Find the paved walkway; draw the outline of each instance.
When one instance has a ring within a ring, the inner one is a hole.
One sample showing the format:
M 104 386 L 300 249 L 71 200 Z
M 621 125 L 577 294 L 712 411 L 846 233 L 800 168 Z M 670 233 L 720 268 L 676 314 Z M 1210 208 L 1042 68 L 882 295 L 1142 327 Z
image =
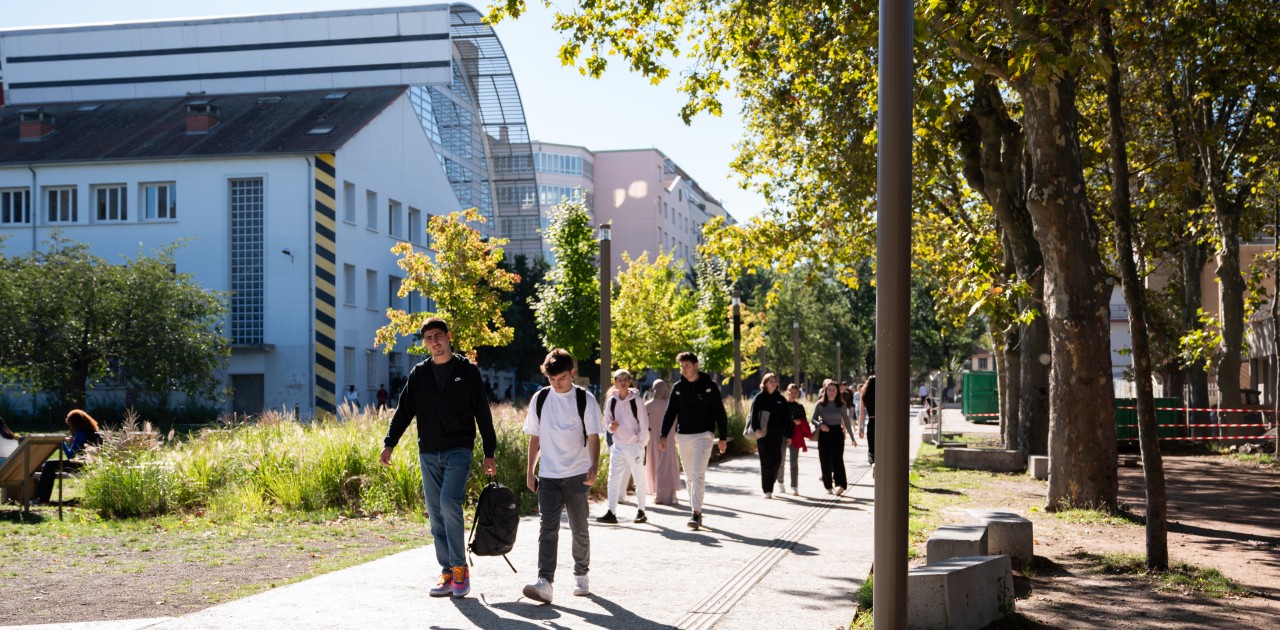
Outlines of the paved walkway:
M 800 496 L 762 498 L 757 457 L 739 457 L 717 463 L 709 469 L 702 531 L 687 530 L 687 493 L 680 492 L 680 507 L 650 506 L 648 524 L 633 525 L 634 496 L 619 511 L 620 525 L 600 525 L 593 519 L 604 511 L 603 503 L 592 504 L 590 597 L 574 597 L 567 519 L 563 521 L 556 586 L 552 605 L 541 605 L 521 596 L 521 586 L 536 579 L 537 517 L 522 518 L 517 545 L 508 557 L 520 572 L 514 574 L 500 558 L 475 558 L 472 593 L 464 599 L 430 598 L 426 593 L 438 571 L 430 545 L 175 618 L 37 626 L 43 629 L 106 628 L 110 630 L 230 628 L 418 628 L 508 630 L 556 628 L 652 629 L 663 628 L 846 628 L 854 614 L 852 595 L 869 573 L 873 556 L 873 479 L 863 440 L 856 450 L 846 447 L 845 458 L 850 487 L 843 497 L 828 496 L 822 487 L 816 447 L 800 455 Z M 913 459 L 921 428 L 913 422 L 911 442 Z

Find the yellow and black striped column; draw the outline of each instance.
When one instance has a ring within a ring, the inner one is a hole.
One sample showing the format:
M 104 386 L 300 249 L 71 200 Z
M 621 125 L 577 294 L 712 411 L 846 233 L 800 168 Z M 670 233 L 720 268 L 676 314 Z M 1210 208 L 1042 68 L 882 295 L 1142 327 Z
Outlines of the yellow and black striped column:
M 336 208 L 335 196 L 336 182 L 335 158 L 333 154 L 315 155 L 314 181 L 315 279 L 314 313 L 315 319 L 315 410 L 335 412 L 337 391 L 336 364 Z

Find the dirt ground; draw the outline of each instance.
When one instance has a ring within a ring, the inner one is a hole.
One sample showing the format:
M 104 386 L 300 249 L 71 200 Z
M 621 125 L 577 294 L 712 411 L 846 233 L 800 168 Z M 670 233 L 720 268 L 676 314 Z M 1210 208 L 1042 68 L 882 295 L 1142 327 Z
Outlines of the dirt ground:
M 1256 595 L 1242 598 L 1214 598 L 1190 593 L 1160 592 L 1139 578 L 1090 573 L 1088 561 L 1077 556 L 1081 553 L 1145 553 L 1145 529 L 1139 526 L 1070 523 L 1041 511 L 1024 514 L 1034 521 L 1038 570 L 1029 580 L 1018 579 L 1017 615 L 990 628 L 1110 628 L 1170 630 L 1188 628 L 1280 628 L 1280 495 L 1280 471 L 1240 463 L 1221 456 L 1180 456 L 1164 458 L 1168 496 L 1170 561 L 1215 568 Z M 1119 470 L 1121 501 L 1137 514 L 1145 513 L 1142 468 L 1122 466 Z M 1043 482 L 1033 482 L 1015 490 L 1025 497 L 1043 499 Z

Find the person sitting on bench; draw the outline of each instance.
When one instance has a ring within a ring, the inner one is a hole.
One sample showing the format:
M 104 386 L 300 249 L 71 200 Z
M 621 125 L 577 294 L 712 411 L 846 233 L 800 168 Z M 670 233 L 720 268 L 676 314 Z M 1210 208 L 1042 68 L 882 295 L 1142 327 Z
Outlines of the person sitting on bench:
M 102 439 L 98 423 L 83 410 L 75 409 L 66 416 L 66 423 L 73 435 L 67 437 L 61 447 L 68 461 L 50 459 L 43 464 L 36 497 L 37 503 L 48 504 L 51 498 L 57 474 L 61 471 L 77 470 L 83 467 L 83 462 L 74 460 L 86 444 L 101 445 Z

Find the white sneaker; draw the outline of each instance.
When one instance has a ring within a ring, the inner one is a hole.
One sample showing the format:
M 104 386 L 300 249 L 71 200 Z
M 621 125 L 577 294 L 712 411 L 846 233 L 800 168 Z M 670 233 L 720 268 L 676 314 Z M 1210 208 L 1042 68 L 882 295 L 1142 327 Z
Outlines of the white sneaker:
M 798 487 L 792 487 L 792 492 L 793 496 L 799 496 Z
M 547 604 L 552 603 L 553 585 L 544 578 L 539 577 L 537 581 L 533 584 L 527 585 L 523 588 L 523 595 L 537 601 Z
M 588 575 L 582 575 L 580 576 L 575 576 L 575 587 L 573 593 L 576 596 L 586 596 L 590 595 Z
M 779 494 L 786 494 L 785 485 L 779 482 L 777 492 Z
M 773 495 L 771 492 L 765 492 L 763 496 L 764 496 L 765 499 L 771 499 Z
M 834 492 L 836 496 L 840 496 L 841 495 L 845 492 L 845 488 L 843 487 L 836 487 Z

